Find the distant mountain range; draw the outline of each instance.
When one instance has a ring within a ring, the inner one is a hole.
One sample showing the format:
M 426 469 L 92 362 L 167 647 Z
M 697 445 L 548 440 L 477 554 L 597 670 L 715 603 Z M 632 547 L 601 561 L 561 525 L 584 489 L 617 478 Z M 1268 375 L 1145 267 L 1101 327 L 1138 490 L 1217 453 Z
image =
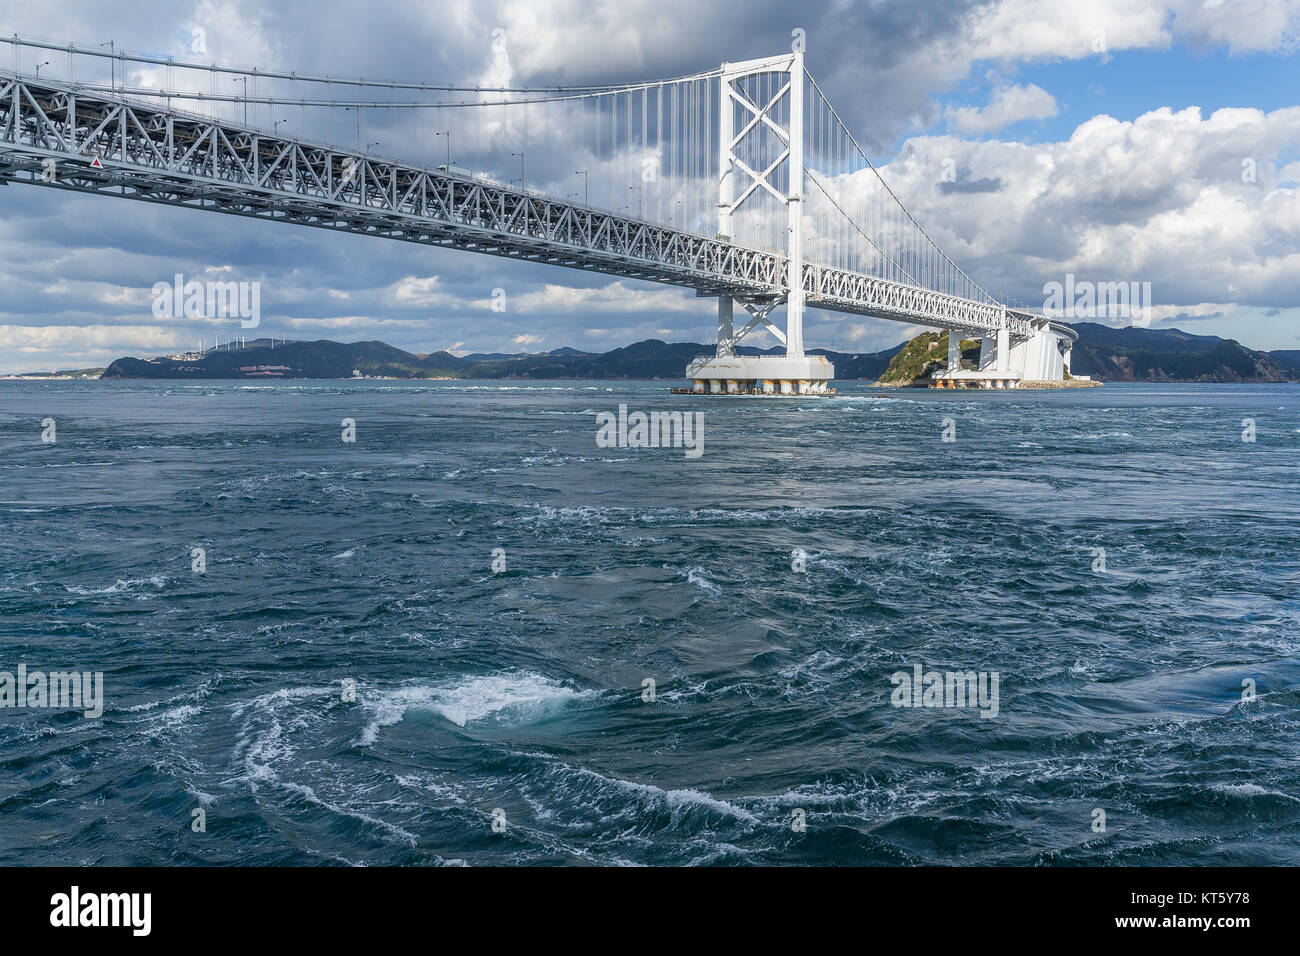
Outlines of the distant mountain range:
M 599 354 L 564 348 L 537 354 L 479 353 L 459 357 L 443 351 L 420 356 L 377 341 L 342 343 L 326 340 L 283 343 L 260 338 L 240 348 L 153 359 L 120 358 L 102 372 L 109 379 L 245 379 L 373 377 L 415 379 L 641 379 L 680 380 L 690 359 L 713 351 L 713 345 L 647 340 Z M 1278 382 L 1300 380 L 1300 350 L 1254 351 L 1231 339 L 1187 333 L 1176 329 L 1114 328 L 1093 323 L 1074 323 L 1081 336 L 1073 351 L 1071 372 L 1109 381 L 1214 382 Z M 826 355 L 835 365 L 837 379 L 877 379 L 907 343 L 874 353 L 851 353 L 812 348 L 811 353 Z M 765 350 L 741 347 L 741 354 L 776 354 L 780 347 Z
M 1176 329 L 1115 328 L 1093 323 L 1071 323 L 1081 336 L 1073 349 L 1071 371 L 1107 381 L 1274 382 L 1300 380 L 1300 350 L 1257 351 L 1246 348 L 1235 340 L 1209 335 L 1196 335 Z
M 380 342 L 339 343 L 327 340 L 281 343 L 259 338 L 240 348 L 208 350 L 201 354 L 152 359 L 120 358 L 104 369 L 102 378 L 199 379 L 331 378 L 369 377 L 415 379 L 489 379 L 512 378 L 547 379 L 651 379 L 680 380 L 688 362 L 698 355 L 713 353 L 713 345 L 648 340 L 604 353 L 590 353 L 566 347 L 538 354 L 479 353 L 459 357 L 443 351 L 421 356 Z M 820 350 L 811 351 L 830 356 L 841 378 L 876 378 L 901 346 L 879 353 L 843 353 Z M 764 350 L 741 347 L 742 354 L 777 354 L 782 348 Z

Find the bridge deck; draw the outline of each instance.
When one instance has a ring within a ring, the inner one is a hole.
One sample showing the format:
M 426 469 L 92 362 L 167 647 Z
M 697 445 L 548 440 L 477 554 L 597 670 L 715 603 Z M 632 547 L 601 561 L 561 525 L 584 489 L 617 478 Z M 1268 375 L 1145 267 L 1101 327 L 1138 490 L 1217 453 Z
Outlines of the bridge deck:
M 783 255 L 558 200 L 448 171 L 394 162 L 136 101 L 118 95 L 87 91 L 75 85 L 0 71 L 0 184 L 13 181 L 314 226 L 509 257 L 692 288 L 700 294 L 769 301 L 783 296 L 788 260 Z M 803 264 L 808 306 L 981 334 L 1005 327 L 1017 337 L 1033 334 L 1029 315 L 1007 313 L 1002 307 L 863 274 L 807 263 Z

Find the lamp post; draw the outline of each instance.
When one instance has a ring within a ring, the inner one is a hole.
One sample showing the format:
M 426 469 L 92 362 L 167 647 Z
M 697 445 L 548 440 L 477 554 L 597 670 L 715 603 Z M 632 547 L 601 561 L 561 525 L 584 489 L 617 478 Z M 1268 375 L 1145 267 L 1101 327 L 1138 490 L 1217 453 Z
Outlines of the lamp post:
M 110 62 L 110 67 L 111 75 L 110 88 L 115 90 L 115 41 L 111 40 L 104 43 L 99 44 L 101 48 L 105 46 L 109 46 L 111 55 Z
M 357 115 L 356 120 L 356 148 L 358 153 L 362 151 L 361 140 L 361 107 L 343 107 L 344 111 L 355 111 Z
M 248 121 L 248 114 L 247 116 L 248 104 L 247 98 L 248 92 L 247 83 L 248 77 L 246 76 L 231 79 L 233 83 L 238 83 L 242 82 L 244 85 L 243 91 L 244 109 L 244 124 L 247 125 Z
M 583 193 L 584 199 L 584 206 L 589 206 L 589 196 L 588 183 L 589 175 L 588 170 L 580 170 L 575 171 L 575 175 L 582 175 L 584 178 L 584 189 Z
M 450 149 L 450 139 L 451 133 L 450 129 L 445 131 L 435 131 L 433 135 L 446 137 L 446 153 L 447 157 L 446 164 L 446 171 L 451 172 Z
M 521 175 L 520 179 L 521 185 L 521 191 L 526 192 L 526 151 L 511 152 L 511 157 L 518 156 L 521 160 Z

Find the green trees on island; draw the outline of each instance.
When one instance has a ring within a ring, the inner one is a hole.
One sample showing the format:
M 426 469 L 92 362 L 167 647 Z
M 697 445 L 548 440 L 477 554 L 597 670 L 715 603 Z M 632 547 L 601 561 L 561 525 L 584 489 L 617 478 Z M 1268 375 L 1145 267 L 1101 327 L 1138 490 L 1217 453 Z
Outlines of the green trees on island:
M 924 377 L 933 371 L 944 368 L 948 360 L 948 332 L 927 331 L 913 338 L 894 356 L 885 372 L 881 375 L 879 381 L 888 384 L 905 384 Z M 964 339 L 961 343 L 962 368 L 978 368 L 980 339 Z

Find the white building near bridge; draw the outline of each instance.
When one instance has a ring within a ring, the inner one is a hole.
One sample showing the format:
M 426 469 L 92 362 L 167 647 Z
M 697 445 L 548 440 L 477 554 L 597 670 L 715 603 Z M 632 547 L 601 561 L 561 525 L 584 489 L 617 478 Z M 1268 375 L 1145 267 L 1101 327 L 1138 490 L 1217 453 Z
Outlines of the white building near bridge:
M 1016 388 L 1031 384 L 1063 382 L 1070 365 L 1073 344 L 1078 340 L 1078 332 L 1065 324 L 1035 316 L 1032 320 L 1033 331 L 1030 336 L 1013 338 L 1004 331 L 981 338 L 978 369 L 963 369 L 960 360 L 960 343 L 963 337 L 960 332 L 950 331 L 948 361 L 945 368 L 932 374 L 933 383 L 939 388 Z
M 922 382 L 941 388 L 1011 389 L 1033 385 L 1048 385 L 1064 382 L 1078 333 L 1066 324 L 1021 312 L 1020 317 L 1031 320 L 1029 335 L 1013 335 L 1006 327 L 984 335 L 950 329 L 947 365 Z M 723 347 L 716 356 L 701 356 L 689 364 L 686 374 L 694 392 L 716 394 L 807 395 L 833 394 L 834 367 L 825 356 L 737 356 L 730 347 Z M 974 338 L 981 342 L 978 368 L 962 368 L 959 343 Z M 729 346 L 733 339 L 719 337 Z M 1087 376 L 1070 376 L 1087 381 Z

